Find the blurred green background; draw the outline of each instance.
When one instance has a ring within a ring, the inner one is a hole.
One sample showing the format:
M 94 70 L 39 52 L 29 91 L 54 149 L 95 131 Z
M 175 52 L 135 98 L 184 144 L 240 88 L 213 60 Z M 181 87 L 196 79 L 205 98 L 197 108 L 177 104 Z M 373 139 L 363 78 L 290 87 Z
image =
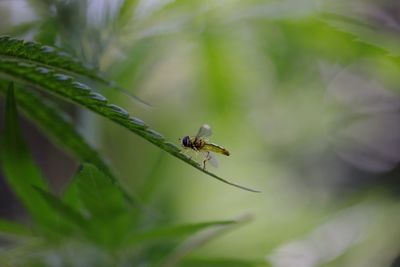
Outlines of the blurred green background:
M 165 153 L 145 140 L 94 114 L 66 106 L 74 116 L 81 133 L 110 160 L 123 186 L 138 199 L 149 214 L 147 224 L 180 223 L 241 218 L 250 218 L 247 223 L 213 240 L 190 254 L 195 258 L 257 259 L 261 266 L 293 267 L 334 266 L 400 266 L 400 167 L 400 82 L 400 3 L 396 1 L 315 1 L 303 0 L 269 1 L 254 0 L 198 1 L 167 0 L 119 1 L 93 0 L 79 1 L 23 0 L 13 1 L 1 0 L 0 5 L 0 33 L 61 47 L 96 68 L 151 106 L 144 105 L 119 91 L 103 90 L 103 94 L 149 124 L 177 145 L 184 135 L 195 135 L 201 124 L 208 123 L 213 129 L 212 141 L 225 147 L 232 153 L 230 157 L 219 156 L 219 169 L 209 169 L 227 179 L 263 191 L 256 195 L 218 182 Z M 54 158 L 58 150 L 33 151 L 56 190 L 61 191 L 78 164 L 68 157 Z M 32 148 L 44 138 L 32 134 L 29 138 Z M 11 193 L 4 193 L 3 209 L 9 205 Z M 13 210 L 1 213 L 12 218 Z M 46 158 L 53 158 L 50 165 Z

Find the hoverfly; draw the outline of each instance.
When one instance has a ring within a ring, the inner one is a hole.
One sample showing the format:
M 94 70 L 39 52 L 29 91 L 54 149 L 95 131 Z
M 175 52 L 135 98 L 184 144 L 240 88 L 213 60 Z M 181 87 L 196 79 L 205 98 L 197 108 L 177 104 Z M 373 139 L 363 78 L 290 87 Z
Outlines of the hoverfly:
M 203 168 L 205 171 L 206 163 L 208 160 L 212 166 L 217 167 L 218 163 L 213 152 L 218 153 L 228 156 L 230 155 L 228 150 L 218 145 L 213 143 L 209 143 L 207 137 L 211 136 L 212 133 L 210 125 L 204 124 L 200 128 L 196 136 L 192 137 L 186 136 L 181 139 L 183 148 L 189 148 L 195 151 L 198 151 L 203 153 L 205 157 L 203 161 Z

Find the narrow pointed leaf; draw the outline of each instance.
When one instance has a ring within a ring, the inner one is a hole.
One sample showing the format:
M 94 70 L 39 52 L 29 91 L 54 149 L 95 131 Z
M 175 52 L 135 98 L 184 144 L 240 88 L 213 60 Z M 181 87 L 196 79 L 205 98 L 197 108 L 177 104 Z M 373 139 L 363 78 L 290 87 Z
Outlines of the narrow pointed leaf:
M 221 225 L 217 227 L 211 228 L 204 231 L 200 232 L 195 235 L 191 236 L 172 253 L 168 257 L 163 266 L 166 267 L 171 266 L 175 266 L 185 257 L 193 251 L 204 245 L 217 237 L 221 236 L 221 235 L 233 230 L 235 228 L 241 226 L 245 223 L 251 221 L 253 217 L 250 215 L 244 215 L 239 218 L 235 220 L 235 223 L 225 225 Z
M 161 241 L 171 239 L 181 238 L 186 237 L 193 234 L 205 229 L 216 226 L 228 225 L 236 223 L 236 221 L 216 221 L 212 222 L 208 222 L 189 224 L 157 228 L 140 233 L 134 233 L 132 237 L 127 239 L 126 244 L 134 244 L 147 241 Z
M 78 189 L 79 198 L 81 199 L 82 204 L 91 215 L 94 218 L 101 218 L 104 220 L 110 219 L 110 213 L 114 216 L 126 211 L 126 205 L 123 193 L 115 186 L 111 183 L 109 178 L 93 165 L 85 163 L 81 168 L 74 178 Z
M 8 88 L 6 100 L 5 123 L 4 135 L 2 137 L 2 165 L 7 182 L 26 208 L 36 221 L 46 225 L 53 224 L 55 219 L 53 214 L 46 204 L 40 197 L 36 195 L 32 187 L 33 186 L 40 188 L 47 188 L 47 185 L 42 176 L 40 171 L 33 161 L 31 156 L 21 134 L 18 122 L 16 102 L 15 101 L 13 83 L 10 83 Z
M 116 21 L 117 26 L 120 27 L 126 26 L 133 18 L 135 13 L 135 10 L 134 10 L 137 5 L 139 1 L 137 0 L 124 0 L 120 7 Z
M 2 219 L 0 219 L 0 233 L 10 234 L 14 235 L 23 236 L 28 236 L 32 235 L 32 231 L 30 229 L 23 225 L 15 222 Z
M 84 138 L 78 133 L 68 116 L 51 102 L 45 98 L 41 97 L 33 91 L 20 88 L 15 88 L 15 96 L 19 104 L 19 106 L 26 116 L 34 121 L 42 130 L 62 148 L 70 153 L 79 160 L 85 162 L 89 162 L 95 165 L 105 173 L 107 178 L 111 179 L 112 183 L 118 186 L 117 180 L 116 179 L 107 163 L 103 160 L 100 154 L 88 144 Z M 6 91 L 2 83 L 0 81 L 0 94 L 5 95 Z M 130 199 L 126 191 L 124 194 L 127 199 Z
M 33 63 L 42 65 L 45 67 L 57 69 L 61 72 L 67 72 L 78 75 L 82 75 L 98 81 L 103 82 L 108 84 L 109 82 L 104 79 L 91 67 L 84 64 L 75 58 L 61 50 L 61 49 L 33 42 L 27 42 L 6 36 L 2 36 L 0 39 L 0 57 L 5 58 L 19 62 Z
M 39 196 L 46 202 L 48 206 L 54 210 L 63 220 L 66 220 L 71 223 L 82 228 L 87 228 L 87 222 L 81 213 L 80 213 L 70 206 L 65 203 L 60 199 L 43 189 L 38 187 L 34 187 L 34 189 Z
M 90 225 L 86 232 L 87 236 L 98 245 L 107 248 L 115 248 L 120 246 L 121 242 L 125 239 L 126 233 L 131 231 L 137 217 L 137 214 L 131 205 L 127 203 L 123 192 L 114 184 L 97 168 L 93 164 L 84 163 L 79 172 L 75 175 L 73 180 L 68 189 L 64 199 L 69 202 L 73 198 L 78 199 L 73 204 L 79 203 L 76 207 L 83 211 L 86 217 L 90 219 Z
M 389 30 L 389 26 L 387 29 L 383 28 L 378 28 L 372 21 L 368 21 L 368 19 L 358 18 L 357 19 L 338 14 L 330 13 L 325 13 L 321 20 L 331 26 L 333 31 L 345 33 L 349 35 L 349 39 L 356 40 L 359 47 L 364 46 L 383 56 L 394 59 L 398 62 L 400 55 L 400 50 L 398 46 L 398 37 L 395 35 L 389 35 L 385 30 Z
M 53 69 L 60 73 L 76 76 L 83 76 L 97 82 L 110 89 L 116 90 L 146 105 L 150 105 L 119 86 L 114 82 L 107 80 L 92 67 L 83 63 L 83 62 L 58 48 L 33 42 L 28 42 L 6 36 L 0 36 L 0 58 L 11 60 L 18 62 L 23 62 L 27 64 L 33 63 L 40 66 Z M 51 20 L 46 23 L 47 27 L 52 27 L 52 22 Z M 48 31 L 44 31 L 44 35 L 51 35 L 52 33 Z M 38 38 L 52 38 L 54 37 L 44 36 Z

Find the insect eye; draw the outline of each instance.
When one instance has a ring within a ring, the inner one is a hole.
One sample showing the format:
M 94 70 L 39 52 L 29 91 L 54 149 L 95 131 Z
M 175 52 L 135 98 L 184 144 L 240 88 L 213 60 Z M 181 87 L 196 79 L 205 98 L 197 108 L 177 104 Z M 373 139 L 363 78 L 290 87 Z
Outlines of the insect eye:
M 190 140 L 189 136 L 185 136 L 182 140 L 182 145 L 186 147 L 189 147 L 190 145 Z

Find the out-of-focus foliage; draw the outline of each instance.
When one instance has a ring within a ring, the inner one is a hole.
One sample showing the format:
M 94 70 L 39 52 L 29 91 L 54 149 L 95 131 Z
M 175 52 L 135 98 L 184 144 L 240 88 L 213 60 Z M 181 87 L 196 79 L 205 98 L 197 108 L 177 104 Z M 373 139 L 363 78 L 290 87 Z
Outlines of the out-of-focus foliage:
M 18 222 L 0 221 L 0 230 L 14 235 L 0 255 L 0 265 L 13 264 L 15 258 L 30 266 L 137 266 L 142 265 L 179 266 L 398 266 L 400 252 L 399 179 L 400 140 L 399 53 L 400 5 L 395 1 L 290 0 L 216 1 L 125 0 L 49 1 L 0 1 L 0 33 L 50 46 L 57 46 L 95 69 L 94 73 L 105 81 L 114 80 L 116 84 L 98 83 L 77 73 L 82 82 L 98 87 L 109 100 L 141 118 L 172 141 L 186 135 L 193 135 L 201 124 L 208 123 L 213 127 L 212 141 L 224 146 L 232 153 L 230 157 L 220 157 L 219 176 L 232 178 L 240 184 L 250 184 L 261 190 L 263 194 L 253 194 L 215 183 L 139 138 L 99 117 L 80 110 L 77 116 L 79 129 L 90 143 L 110 159 L 122 188 L 135 198 L 132 206 L 120 206 L 125 200 L 99 170 L 89 164 L 83 169 L 93 174 L 77 174 L 63 198 L 42 189 L 33 191 L 48 200 L 53 211 L 71 224 L 66 235 L 56 242 L 40 232 L 31 231 Z M 29 87 L 16 89 L 17 104 L 24 110 L 24 94 L 29 95 Z M 251 222 L 231 231 L 242 219 L 229 221 L 239 214 L 251 214 Z M 11 73 L 24 66 L 15 66 L 3 55 L 3 72 Z M 177 243 L 192 233 L 209 225 L 198 222 L 209 221 L 217 226 Z M 76 214 L 88 221 L 87 229 L 76 230 Z M 133 100 L 120 87 L 148 102 L 150 107 Z M 59 135 L 50 127 L 42 127 L 48 136 Z M 58 84 L 54 87 L 61 94 L 67 92 Z M 50 78 L 42 81 L 47 84 L 54 83 Z M 101 188 L 94 189 L 98 178 Z M 70 146 L 60 146 L 70 152 Z

